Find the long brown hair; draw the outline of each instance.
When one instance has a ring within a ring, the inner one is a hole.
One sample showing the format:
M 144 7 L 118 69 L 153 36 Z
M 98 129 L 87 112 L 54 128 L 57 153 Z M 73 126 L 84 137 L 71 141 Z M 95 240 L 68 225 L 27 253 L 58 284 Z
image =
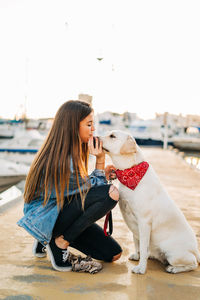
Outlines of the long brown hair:
M 43 145 L 36 155 L 35 159 L 32 163 L 26 179 L 24 195 L 24 199 L 27 204 L 42 194 L 44 198 L 44 206 L 48 201 L 53 187 L 55 187 L 57 206 L 62 208 L 64 204 L 64 192 L 66 188 L 68 192 L 69 190 L 70 166 L 72 158 L 73 166 L 75 171 L 77 184 L 81 195 L 82 205 L 84 205 L 84 191 L 81 191 L 78 175 L 79 172 L 84 182 L 87 175 L 88 169 L 88 162 L 89 152 L 87 143 L 82 143 L 79 134 L 79 130 L 80 122 L 92 112 L 91 106 L 86 102 L 75 100 L 71 100 L 64 103 L 57 112 L 53 123 L 49 133 Z

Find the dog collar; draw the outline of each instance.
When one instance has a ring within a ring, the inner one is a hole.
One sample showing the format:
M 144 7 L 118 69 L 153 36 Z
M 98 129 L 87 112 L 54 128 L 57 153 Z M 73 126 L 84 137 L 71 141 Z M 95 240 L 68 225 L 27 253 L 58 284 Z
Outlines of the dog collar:
M 129 188 L 133 190 L 135 189 L 145 174 L 149 166 L 149 164 L 148 163 L 144 161 L 137 165 L 135 165 L 130 168 L 122 170 L 117 169 L 115 172 L 117 177 L 120 182 Z

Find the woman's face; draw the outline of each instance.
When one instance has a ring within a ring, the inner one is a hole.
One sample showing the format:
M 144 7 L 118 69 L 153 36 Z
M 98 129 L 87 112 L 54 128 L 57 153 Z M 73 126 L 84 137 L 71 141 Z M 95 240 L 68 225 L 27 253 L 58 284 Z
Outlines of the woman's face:
M 79 130 L 79 134 L 82 142 L 87 143 L 89 140 L 93 135 L 93 131 L 95 130 L 94 125 L 94 119 L 93 112 L 91 112 L 87 117 L 80 122 Z

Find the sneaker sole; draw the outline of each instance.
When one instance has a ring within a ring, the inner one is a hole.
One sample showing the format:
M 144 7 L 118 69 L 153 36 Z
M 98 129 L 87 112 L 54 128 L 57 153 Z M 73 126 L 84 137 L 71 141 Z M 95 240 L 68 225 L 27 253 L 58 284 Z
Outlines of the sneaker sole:
M 42 258 L 47 256 L 47 254 L 45 253 L 36 253 L 36 249 L 38 241 L 36 239 L 33 244 L 32 251 L 32 252 L 35 257 Z
M 49 255 L 51 262 L 53 268 L 58 271 L 67 272 L 72 270 L 72 267 L 71 266 L 67 267 L 60 267 L 56 265 L 53 254 L 52 253 L 51 249 L 49 245 L 46 246 L 46 247 L 48 255 Z

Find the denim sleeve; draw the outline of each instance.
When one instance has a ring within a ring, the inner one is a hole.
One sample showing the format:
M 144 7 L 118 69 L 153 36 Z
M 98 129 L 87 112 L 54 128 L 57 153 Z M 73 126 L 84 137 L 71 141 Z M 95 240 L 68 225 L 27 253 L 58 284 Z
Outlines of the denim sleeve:
M 88 185 L 88 183 L 90 187 L 98 186 L 103 185 L 109 184 L 108 183 L 106 179 L 104 170 L 95 169 L 91 174 L 87 176 L 86 181 L 83 180 L 79 172 L 78 175 L 78 179 L 80 184 L 81 190 L 87 190 Z M 73 171 L 70 176 L 69 193 L 72 194 L 79 192 L 76 176 Z
M 92 186 L 90 187 L 104 185 L 108 184 L 108 183 L 105 176 L 105 172 L 104 170 L 94 169 L 94 170 L 88 177 L 88 179 L 87 179 L 85 184 L 83 182 L 83 184 L 82 188 L 84 188 L 84 185 L 86 184 L 86 187 L 89 180 L 90 185 Z M 75 190 L 76 190 L 77 193 L 77 187 L 75 181 L 76 181 L 74 174 L 73 166 L 72 159 L 70 162 L 71 176 L 70 181 L 73 182 L 73 186 L 76 186 Z M 80 173 L 78 173 L 78 178 L 80 183 L 82 180 Z
M 108 184 L 107 180 L 106 179 L 104 170 L 95 169 L 89 176 L 89 179 L 92 187 L 95 186 L 104 185 Z

